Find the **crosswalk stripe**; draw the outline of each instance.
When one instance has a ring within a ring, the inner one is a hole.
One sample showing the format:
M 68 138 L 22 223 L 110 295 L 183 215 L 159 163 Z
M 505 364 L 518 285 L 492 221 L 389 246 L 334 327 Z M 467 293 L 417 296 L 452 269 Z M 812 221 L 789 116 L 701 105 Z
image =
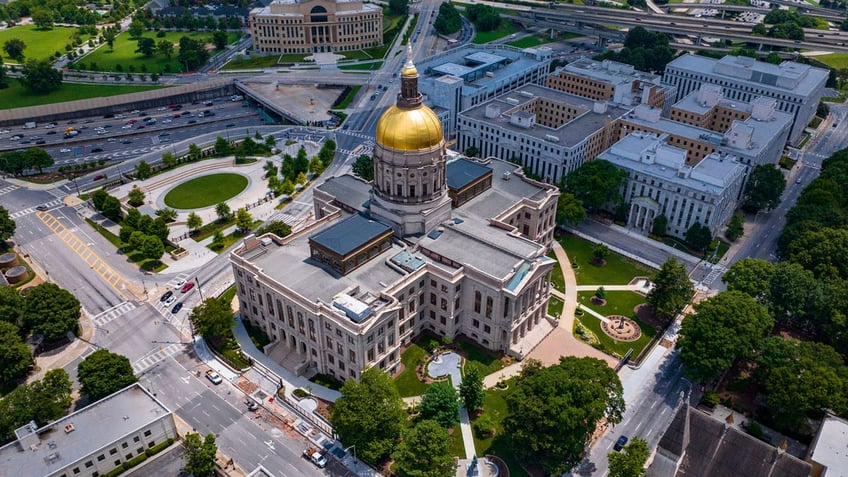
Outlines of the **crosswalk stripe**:
M 133 302 L 125 301 L 97 315 L 93 320 L 97 326 L 104 326 L 115 319 L 136 308 L 136 306 Z
M 156 352 L 135 361 L 132 365 L 134 373 L 137 374 L 149 368 L 159 362 L 164 360 L 185 349 L 186 345 L 179 343 L 174 343 L 162 348 Z
M 18 187 L 14 185 L 11 185 L 0 189 L 0 195 L 3 195 L 12 191 L 18 188 Z
M 9 217 L 13 220 L 27 215 L 32 213 L 36 211 L 35 207 L 25 209 L 9 214 Z M 52 201 L 42 204 L 48 208 L 48 209 L 59 205 L 64 201 L 57 199 Z

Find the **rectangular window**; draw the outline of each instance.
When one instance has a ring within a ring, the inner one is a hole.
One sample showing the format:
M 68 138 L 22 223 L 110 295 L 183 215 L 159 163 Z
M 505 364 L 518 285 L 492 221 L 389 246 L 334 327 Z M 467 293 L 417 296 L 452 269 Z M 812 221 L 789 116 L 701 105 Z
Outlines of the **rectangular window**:
M 144 436 L 146 437 L 148 437 L 152 434 L 151 430 L 147 430 L 144 432 Z
M 93 462 L 92 461 L 88 461 L 84 464 L 86 468 L 89 468 L 93 466 Z
M 99 461 L 101 461 L 105 460 L 105 455 L 102 454 L 97 457 L 98 462 Z
M 133 438 L 133 442 L 138 442 L 140 441 L 140 437 L 136 436 Z

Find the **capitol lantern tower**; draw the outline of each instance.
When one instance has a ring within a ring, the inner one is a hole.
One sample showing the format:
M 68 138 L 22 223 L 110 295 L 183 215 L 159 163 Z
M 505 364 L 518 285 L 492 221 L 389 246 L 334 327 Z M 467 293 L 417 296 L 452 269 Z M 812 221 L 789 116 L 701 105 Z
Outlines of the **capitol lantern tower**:
M 412 61 L 411 46 L 407 51 L 408 59 L 401 72 L 401 90 L 394 105 L 385 111 L 378 122 L 376 132 L 376 146 L 374 150 L 374 181 L 371 193 L 370 208 L 372 216 L 391 225 L 397 236 L 416 236 L 425 234 L 450 217 L 451 204 L 445 179 L 445 144 L 441 124 L 436 114 L 422 102 L 422 96 L 418 89 L 418 72 Z

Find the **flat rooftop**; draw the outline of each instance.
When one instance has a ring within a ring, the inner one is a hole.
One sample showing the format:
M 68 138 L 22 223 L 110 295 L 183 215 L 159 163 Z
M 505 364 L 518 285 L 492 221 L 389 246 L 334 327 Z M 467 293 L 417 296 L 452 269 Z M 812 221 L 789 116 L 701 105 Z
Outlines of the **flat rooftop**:
M 463 158 L 448 162 L 446 169 L 446 181 L 449 188 L 457 190 L 462 188 L 492 172 L 492 169 L 479 163 Z
M 610 60 L 596 61 L 590 58 L 585 57 L 581 57 L 576 60 L 564 66 L 557 68 L 554 73 L 555 74 L 561 71 L 577 74 L 613 84 L 624 83 L 628 83 L 637 80 L 647 83 L 660 85 L 661 80 L 661 76 L 652 73 L 636 70 L 633 66 L 626 64 Z
M 545 87 L 529 84 L 511 92 L 477 105 L 462 112 L 460 116 L 492 125 L 495 129 L 509 131 L 549 142 L 552 146 L 572 147 L 580 143 L 594 133 L 604 128 L 608 118 L 614 120 L 626 114 L 633 109 L 612 103 L 607 103 L 605 111 L 601 113 L 592 112 L 596 101 Z M 583 114 L 555 129 L 539 124 L 529 128 L 520 127 L 510 123 L 510 110 L 519 111 L 522 106 L 538 98 L 542 98 L 557 103 L 586 110 Z M 485 115 L 488 104 L 500 106 L 501 114 L 491 119 Z M 548 136 L 553 136 L 558 140 L 553 140 Z
M 418 70 L 421 74 L 420 82 L 422 90 L 428 90 L 436 78 L 446 75 L 454 76 L 462 79 L 465 83 L 462 89 L 463 94 L 472 94 L 479 89 L 501 84 L 506 78 L 549 61 L 540 61 L 535 58 L 531 50 L 525 50 L 505 45 L 468 45 L 426 58 L 417 64 Z M 493 76 L 487 76 L 486 72 L 491 72 Z
M 337 222 L 309 237 L 309 240 L 341 256 L 345 256 L 377 238 L 391 230 L 389 226 L 359 214 L 354 214 L 341 221 Z
M 171 412 L 160 402 L 136 383 L 120 391 L 43 427 L 37 431 L 39 441 L 34 449 L 21 450 L 19 443 L 15 441 L 0 448 L 0 475 L 15 477 L 44 477 L 78 460 L 114 443 L 123 437 L 156 421 Z M 72 432 L 65 432 L 65 426 L 72 425 Z
M 826 477 L 848 477 L 848 420 L 827 414 L 821 425 L 819 432 L 813 445 L 810 459 L 828 468 L 822 475 Z

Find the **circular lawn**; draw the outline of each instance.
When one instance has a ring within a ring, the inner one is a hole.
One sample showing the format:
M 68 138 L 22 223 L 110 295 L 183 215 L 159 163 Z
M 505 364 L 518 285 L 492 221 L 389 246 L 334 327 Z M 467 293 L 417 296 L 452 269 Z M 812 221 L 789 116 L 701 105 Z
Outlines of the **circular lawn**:
M 212 206 L 225 201 L 241 193 L 248 186 L 248 179 L 242 175 L 230 173 L 220 173 L 207 175 L 195 178 L 176 186 L 165 195 L 164 201 L 167 206 L 176 209 L 197 209 Z

